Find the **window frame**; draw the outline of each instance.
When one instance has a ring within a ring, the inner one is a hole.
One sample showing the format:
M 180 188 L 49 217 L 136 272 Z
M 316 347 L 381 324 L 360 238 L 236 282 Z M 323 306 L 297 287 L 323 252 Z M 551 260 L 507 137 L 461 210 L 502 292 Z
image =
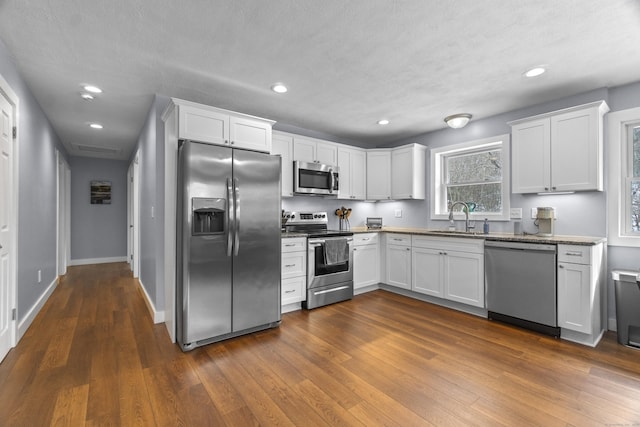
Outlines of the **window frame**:
M 476 220 L 486 218 L 491 221 L 508 221 L 510 217 L 510 183 L 511 179 L 510 168 L 511 159 L 510 154 L 510 134 L 506 134 L 470 141 L 464 143 L 434 148 L 430 150 L 431 165 L 430 172 L 430 220 L 448 220 L 449 212 L 441 210 L 446 200 L 446 180 L 444 163 L 447 157 L 456 154 L 470 154 L 481 151 L 485 148 L 501 148 L 503 167 L 502 174 L 502 213 L 471 212 L 470 219 Z M 464 219 L 465 215 L 461 212 L 456 212 L 453 218 L 457 220 Z
M 640 232 L 632 231 L 630 225 L 631 206 L 630 183 L 633 179 L 633 175 L 632 142 L 629 137 L 628 126 L 640 123 L 640 107 L 609 113 L 608 118 L 608 138 L 607 142 L 608 150 L 608 174 L 607 197 L 608 221 L 608 244 L 612 246 L 640 247 Z

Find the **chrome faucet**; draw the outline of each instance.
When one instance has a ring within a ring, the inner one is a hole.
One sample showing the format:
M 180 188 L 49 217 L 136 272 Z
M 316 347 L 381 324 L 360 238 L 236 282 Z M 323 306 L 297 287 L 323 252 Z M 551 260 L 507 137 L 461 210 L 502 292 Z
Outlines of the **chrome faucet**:
M 461 205 L 465 208 L 463 210 L 465 214 L 465 232 L 469 232 L 471 229 L 475 228 L 475 223 L 474 225 L 470 225 L 469 216 L 469 210 L 470 212 L 469 206 L 466 202 L 458 201 L 451 203 L 449 215 L 449 222 L 453 222 L 454 218 L 453 217 L 453 208 L 457 205 Z

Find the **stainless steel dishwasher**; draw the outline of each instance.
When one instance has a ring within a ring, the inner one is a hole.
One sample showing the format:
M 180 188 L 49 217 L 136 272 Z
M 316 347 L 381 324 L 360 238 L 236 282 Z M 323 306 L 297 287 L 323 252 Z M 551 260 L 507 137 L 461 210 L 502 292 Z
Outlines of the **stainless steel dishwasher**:
M 561 336 L 557 322 L 556 245 L 546 244 L 494 241 L 485 241 L 485 280 L 487 299 L 488 318 L 505 322 L 557 337 Z

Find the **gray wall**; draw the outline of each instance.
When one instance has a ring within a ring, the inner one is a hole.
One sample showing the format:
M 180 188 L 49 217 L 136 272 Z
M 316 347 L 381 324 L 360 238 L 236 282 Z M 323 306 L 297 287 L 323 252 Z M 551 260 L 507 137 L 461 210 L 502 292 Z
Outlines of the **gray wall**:
M 67 153 L 36 100 L 20 75 L 4 43 L 0 39 L 0 73 L 19 98 L 18 149 L 19 162 L 18 243 L 17 253 L 18 257 L 17 276 L 18 322 L 22 321 L 26 313 L 33 307 L 49 285 L 56 279 L 56 179 L 56 148 L 68 159 Z M 37 270 L 42 270 L 42 282 L 37 282 Z
M 127 258 L 127 178 L 128 162 L 122 161 L 72 156 L 70 165 L 71 169 L 71 261 L 101 258 Z M 90 183 L 93 180 L 110 181 L 112 186 L 112 195 L 111 204 L 90 204 Z

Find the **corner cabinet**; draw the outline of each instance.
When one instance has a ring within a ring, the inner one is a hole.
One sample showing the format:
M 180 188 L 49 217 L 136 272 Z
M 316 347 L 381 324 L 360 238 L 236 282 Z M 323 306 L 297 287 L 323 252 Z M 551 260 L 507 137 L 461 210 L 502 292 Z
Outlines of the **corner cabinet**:
M 512 129 L 512 193 L 535 193 L 575 191 L 603 190 L 603 116 L 610 110 L 605 101 L 600 101 L 510 122 Z
M 220 109 L 196 103 L 173 99 L 173 103 L 178 112 L 178 138 L 220 145 L 225 145 L 233 147 L 269 153 L 271 150 L 273 121 Z
M 366 181 L 366 191 L 368 200 L 386 200 L 391 199 L 391 154 L 390 150 L 382 150 L 375 149 L 371 150 L 367 150 L 366 156 L 367 162 Z
M 605 275 L 606 265 L 604 243 L 590 246 L 558 244 L 557 280 L 558 310 L 558 324 L 561 328 L 561 338 L 592 346 L 596 346 L 606 328 L 606 314 Z
M 391 198 L 396 200 L 407 199 L 417 199 L 424 200 L 426 195 L 426 147 L 418 144 L 411 144 L 411 145 L 400 147 L 392 150 L 391 155 Z

